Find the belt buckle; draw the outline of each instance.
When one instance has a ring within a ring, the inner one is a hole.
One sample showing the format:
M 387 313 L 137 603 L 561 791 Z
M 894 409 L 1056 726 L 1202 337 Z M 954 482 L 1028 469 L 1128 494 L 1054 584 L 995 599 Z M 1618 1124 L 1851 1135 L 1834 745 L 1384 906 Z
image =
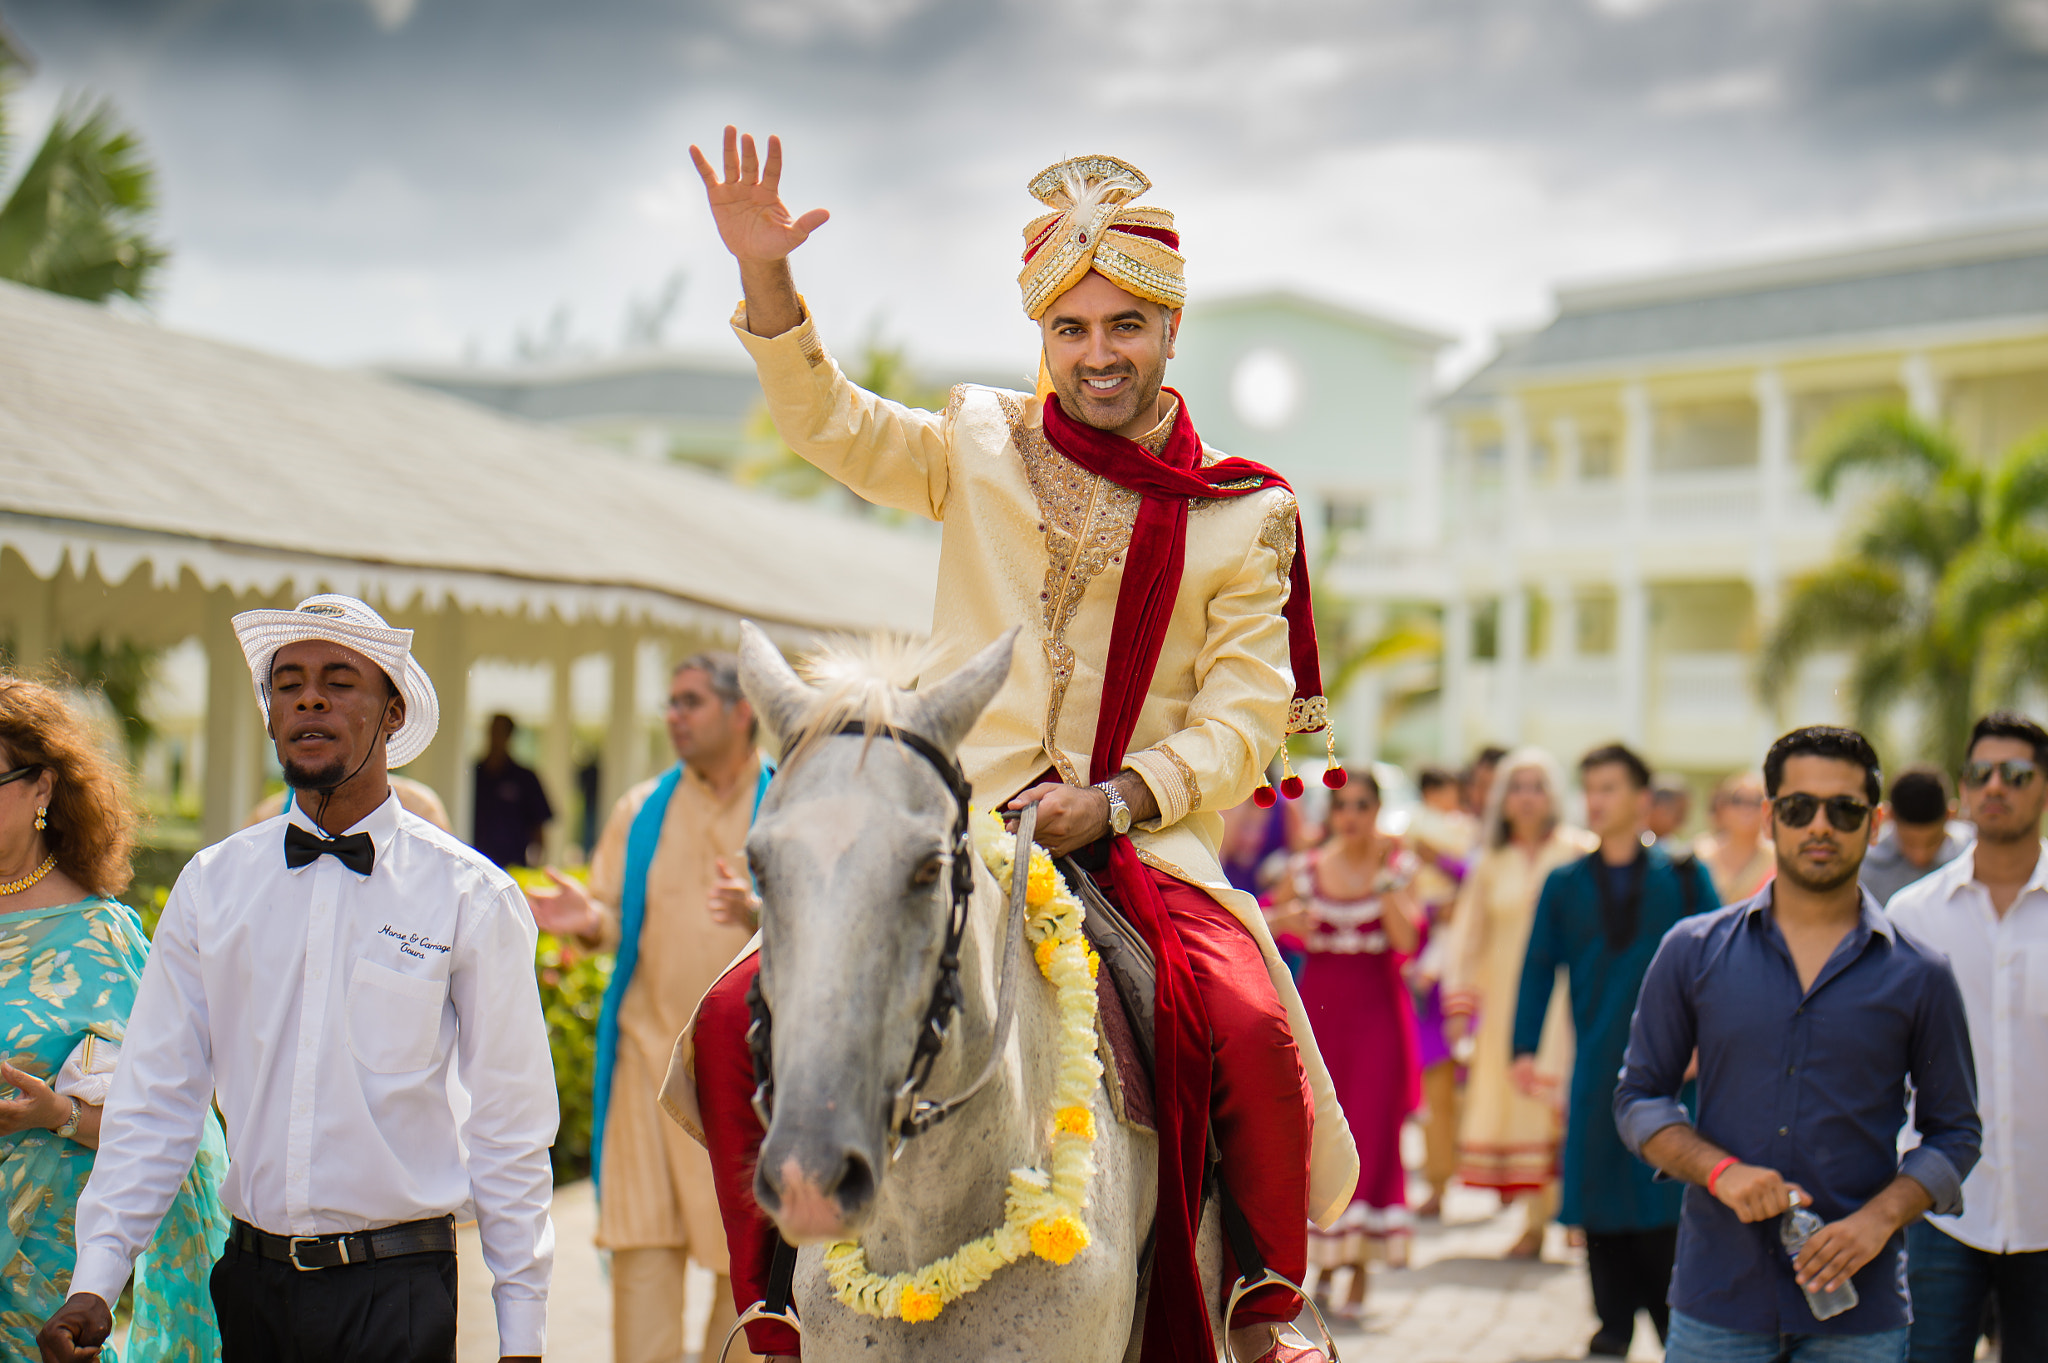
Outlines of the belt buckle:
M 288 1260 L 295 1269 L 302 1272 L 323 1270 L 328 1265 L 308 1265 L 301 1262 L 298 1258 L 301 1245 L 319 1245 L 324 1239 L 320 1236 L 295 1236 L 288 1239 Z M 351 1263 L 346 1235 L 331 1242 L 339 1247 L 342 1266 Z

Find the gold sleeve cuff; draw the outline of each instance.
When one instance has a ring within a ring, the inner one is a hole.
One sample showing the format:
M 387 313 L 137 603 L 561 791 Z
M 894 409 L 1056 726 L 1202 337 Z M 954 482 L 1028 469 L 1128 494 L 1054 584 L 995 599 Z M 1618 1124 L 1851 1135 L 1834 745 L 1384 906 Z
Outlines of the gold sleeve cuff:
M 748 329 L 746 304 L 743 299 L 737 306 L 730 324 L 741 342 L 757 362 L 771 362 L 792 350 L 802 357 L 807 367 L 816 369 L 827 361 L 827 353 L 817 332 L 815 321 L 803 296 L 799 293 L 798 297 L 802 318 L 798 324 L 782 334 L 772 337 L 757 336 Z
M 1160 811 L 1158 818 L 1139 826 L 1148 831 L 1158 831 L 1177 823 L 1201 806 L 1201 792 L 1199 782 L 1191 767 L 1167 745 L 1161 744 L 1153 748 L 1129 755 L 1126 764 L 1140 775 L 1152 793 Z

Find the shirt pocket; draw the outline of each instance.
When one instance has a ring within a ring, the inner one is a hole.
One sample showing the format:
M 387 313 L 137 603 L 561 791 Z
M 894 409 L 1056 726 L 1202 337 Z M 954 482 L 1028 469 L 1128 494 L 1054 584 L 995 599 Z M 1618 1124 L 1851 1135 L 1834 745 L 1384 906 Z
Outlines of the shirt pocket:
M 348 1037 L 351 1052 L 364 1068 L 374 1073 L 400 1073 L 423 1069 L 432 1062 L 447 992 L 446 981 L 416 978 L 360 958 L 354 966 L 347 997 Z

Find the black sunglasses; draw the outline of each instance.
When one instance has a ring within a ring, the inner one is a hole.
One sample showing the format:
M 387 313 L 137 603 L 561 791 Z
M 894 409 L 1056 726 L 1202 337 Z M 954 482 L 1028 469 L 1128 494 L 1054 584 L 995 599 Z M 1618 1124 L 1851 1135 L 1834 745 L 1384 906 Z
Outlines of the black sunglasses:
M 13 782 L 29 778 L 41 770 L 41 764 L 31 764 L 0 774 L 0 786 L 4 786 Z
M 2034 761 L 2020 759 L 1997 762 L 1973 761 L 1965 763 L 1960 770 L 1960 780 L 1963 785 L 1974 789 L 1986 786 L 1995 772 L 2007 788 L 2016 790 L 2028 787 L 2040 770 Z
M 1818 811 L 1825 809 L 1829 823 L 1839 832 L 1853 832 L 1863 826 L 1871 811 L 1871 806 L 1846 794 L 1825 798 L 1805 793 L 1789 793 L 1775 798 L 1771 803 L 1775 821 L 1790 829 L 1802 829 L 1811 825 Z

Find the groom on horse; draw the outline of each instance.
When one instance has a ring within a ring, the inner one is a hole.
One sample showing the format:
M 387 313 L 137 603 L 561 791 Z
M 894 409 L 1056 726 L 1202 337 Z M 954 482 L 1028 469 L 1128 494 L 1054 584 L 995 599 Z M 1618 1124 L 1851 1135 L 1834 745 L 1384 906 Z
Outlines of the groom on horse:
M 1183 260 L 1170 212 L 1136 203 L 1150 183 L 1127 163 L 1096 155 L 1050 167 L 1029 186 L 1048 211 L 1026 226 L 1022 298 L 1044 341 L 1036 396 L 962 384 L 943 415 L 905 409 L 854 386 L 831 357 L 794 285 L 787 257 L 828 217 L 819 209 L 793 220 L 779 198 L 781 145 L 770 137 L 764 159 L 727 127 L 722 176 L 692 147 L 722 239 L 738 260 L 745 297 L 733 329 L 754 358 L 775 426 L 792 449 L 869 501 L 934 519 L 944 526 L 929 676 L 944 677 L 1014 624 L 1025 627 L 1007 681 L 958 752 L 978 800 L 1037 806 L 1037 840 L 1056 856 L 1074 856 L 1144 935 L 1159 965 L 1155 1012 L 1159 1173 L 1157 1241 L 1142 1358 L 1148 1363 L 1212 1356 L 1203 1280 L 1195 1261 L 1209 1130 L 1222 1151 L 1222 1175 L 1267 1266 L 1296 1284 L 1305 1273 L 1305 1221 L 1332 1221 L 1350 1200 L 1358 1172 L 1351 1140 L 1294 989 L 1253 899 L 1229 887 L 1218 861 L 1222 811 L 1250 797 L 1287 733 L 1327 729 L 1295 499 L 1276 473 L 1204 447 L 1181 395 L 1161 386 L 1184 302 Z M 753 1111 L 746 994 L 758 964 L 744 961 L 704 997 L 694 1035 L 696 1090 L 732 1251 L 732 1288 L 742 1309 L 764 1294 L 776 1233 L 755 1204 L 755 1164 L 763 1133 Z M 1236 1357 L 1283 1363 L 1324 1358 L 1286 1326 L 1302 1307 L 1293 1291 L 1270 1286 L 1246 1295 L 1231 1323 Z M 793 1168 L 763 1172 L 781 1203 L 831 1206 L 835 1191 Z M 758 1320 L 747 1328 L 757 1354 L 795 1355 L 793 1331 Z

